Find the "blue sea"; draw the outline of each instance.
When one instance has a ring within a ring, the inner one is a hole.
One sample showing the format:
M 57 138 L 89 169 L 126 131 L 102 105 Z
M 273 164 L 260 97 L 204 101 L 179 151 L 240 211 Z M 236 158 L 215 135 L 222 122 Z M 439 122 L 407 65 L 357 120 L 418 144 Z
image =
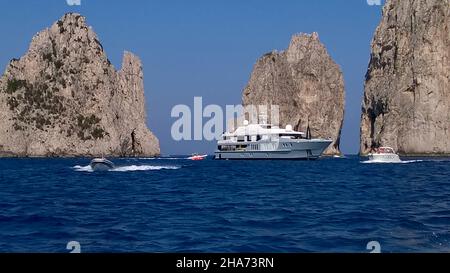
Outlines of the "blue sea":
M 82 252 L 280 252 L 369 252 L 366 245 L 372 241 L 379 242 L 382 252 L 450 252 L 450 159 L 414 159 L 398 164 L 365 164 L 360 157 L 352 156 L 345 158 L 330 158 L 313 161 L 216 161 L 211 158 L 196 162 L 180 157 L 152 159 L 116 159 L 116 170 L 105 172 L 91 172 L 88 159 L 0 159 L 0 252 L 45 252 L 68 253 L 66 246 L 69 241 L 78 241 Z

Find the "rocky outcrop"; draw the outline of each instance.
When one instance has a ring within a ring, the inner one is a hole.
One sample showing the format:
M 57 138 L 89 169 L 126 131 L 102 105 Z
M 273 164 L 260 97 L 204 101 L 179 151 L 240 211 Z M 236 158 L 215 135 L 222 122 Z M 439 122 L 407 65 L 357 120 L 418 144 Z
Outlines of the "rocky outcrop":
M 124 55 L 122 69 L 117 72 L 107 58 L 102 46 L 93 30 L 86 25 L 85 18 L 78 14 L 66 14 L 61 20 L 36 35 L 32 40 L 29 50 L 22 58 L 12 60 L 0 80 L 0 156 L 57 156 L 153 156 L 159 154 L 159 142 L 146 126 L 146 119 L 142 65 L 140 59 L 127 51 Z
M 446 0 L 388 0 L 384 7 L 382 20 L 377 30 L 372 43 L 372 54 L 366 77 L 364 100 L 362 108 L 361 137 L 360 149 L 362 154 L 367 154 L 373 148 L 380 146 L 391 146 L 402 154 L 409 155 L 441 155 L 450 154 L 450 87 L 449 83 L 450 71 L 450 2 Z
M 247 87 L 244 89 L 243 102 L 244 106 L 253 105 L 279 105 L 279 126 L 293 125 L 294 129 L 306 132 L 309 125 L 313 137 L 329 138 L 333 139 L 333 143 L 325 153 L 329 155 L 340 153 L 339 146 L 344 114 L 344 102 L 345 96 L 343 75 L 339 66 L 332 60 L 323 44 L 319 40 L 318 34 L 314 33 L 310 35 L 306 34 L 294 35 L 288 49 L 283 52 L 272 52 L 265 55 L 257 61 Z

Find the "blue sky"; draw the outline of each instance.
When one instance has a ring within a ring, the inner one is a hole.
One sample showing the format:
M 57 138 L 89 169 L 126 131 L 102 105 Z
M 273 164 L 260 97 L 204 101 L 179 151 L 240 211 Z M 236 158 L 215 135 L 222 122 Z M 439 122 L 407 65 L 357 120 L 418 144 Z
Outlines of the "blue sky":
M 215 142 L 176 142 L 172 140 L 170 130 L 174 120 L 170 115 L 173 106 L 179 104 L 193 105 L 193 96 L 203 96 L 203 104 L 240 104 L 242 91 L 248 80 L 254 64 L 259 57 L 273 49 L 282 50 L 287 47 L 293 34 L 301 32 L 317 32 L 333 58 L 341 67 L 344 73 L 346 89 L 346 114 L 341 144 L 344 153 L 353 154 L 358 152 L 359 138 L 359 121 L 364 79 L 370 54 L 370 43 L 381 16 L 381 6 L 369 6 L 366 0 L 226 0 L 167 0 L 163 1 L 141 0 L 119 1 L 81 0 L 81 6 L 68 6 L 65 0 L 42 0 L 38 1 L 20 0 L 11 1 L 1 0 L 0 25 L 0 68 L 2 73 L 10 59 L 22 56 L 26 51 L 33 35 L 52 24 L 67 12 L 78 12 L 85 16 L 98 35 L 112 63 L 120 69 L 123 50 L 131 51 L 140 56 L 144 64 L 148 125 L 161 141 L 162 154 L 214 153 Z

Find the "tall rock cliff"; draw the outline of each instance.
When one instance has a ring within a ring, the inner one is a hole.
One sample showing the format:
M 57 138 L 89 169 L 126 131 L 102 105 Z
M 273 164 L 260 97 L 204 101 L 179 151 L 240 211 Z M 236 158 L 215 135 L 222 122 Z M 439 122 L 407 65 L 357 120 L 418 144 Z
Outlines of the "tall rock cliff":
M 288 49 L 283 52 L 272 52 L 265 55 L 257 61 L 247 87 L 244 89 L 243 102 L 244 106 L 253 105 L 279 105 L 279 120 L 280 126 L 293 125 L 295 130 L 306 131 L 309 125 L 313 137 L 330 138 L 334 140 L 325 153 L 329 155 L 340 153 L 339 146 L 344 114 L 344 102 L 345 96 L 343 75 L 340 68 L 329 55 L 325 47 L 320 41 L 317 32 L 310 35 L 306 34 L 294 35 Z
M 22 58 L 12 60 L 0 80 L 0 156 L 97 156 L 101 155 L 116 156 L 159 155 L 159 142 L 146 126 L 146 119 L 142 65 L 140 59 L 129 52 L 125 53 L 121 70 L 117 72 L 107 58 L 102 46 L 93 30 L 86 25 L 85 18 L 78 14 L 66 14 L 63 18 L 34 37 L 28 51 Z
M 413 155 L 439 155 L 450 154 L 450 86 L 449 82 L 450 72 L 450 0 L 388 0 L 385 5 L 381 23 L 377 29 L 372 44 L 372 54 L 366 78 L 364 99 L 362 108 L 361 137 L 360 149 L 362 154 L 367 154 L 371 149 L 380 146 L 391 146 L 402 154 Z

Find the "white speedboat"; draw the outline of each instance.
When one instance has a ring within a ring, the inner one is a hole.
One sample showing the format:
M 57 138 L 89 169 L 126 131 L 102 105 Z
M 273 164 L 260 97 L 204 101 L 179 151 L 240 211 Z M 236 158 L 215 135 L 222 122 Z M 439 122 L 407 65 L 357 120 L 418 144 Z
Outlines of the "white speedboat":
M 374 152 L 369 154 L 369 162 L 390 163 L 394 163 L 401 162 L 401 160 L 399 156 L 395 152 L 393 148 L 389 147 L 382 147 L 375 149 L 375 151 Z
M 96 158 L 91 161 L 90 165 L 93 171 L 108 171 L 112 169 L 114 169 L 115 166 L 114 166 L 113 162 L 110 161 L 105 158 Z

